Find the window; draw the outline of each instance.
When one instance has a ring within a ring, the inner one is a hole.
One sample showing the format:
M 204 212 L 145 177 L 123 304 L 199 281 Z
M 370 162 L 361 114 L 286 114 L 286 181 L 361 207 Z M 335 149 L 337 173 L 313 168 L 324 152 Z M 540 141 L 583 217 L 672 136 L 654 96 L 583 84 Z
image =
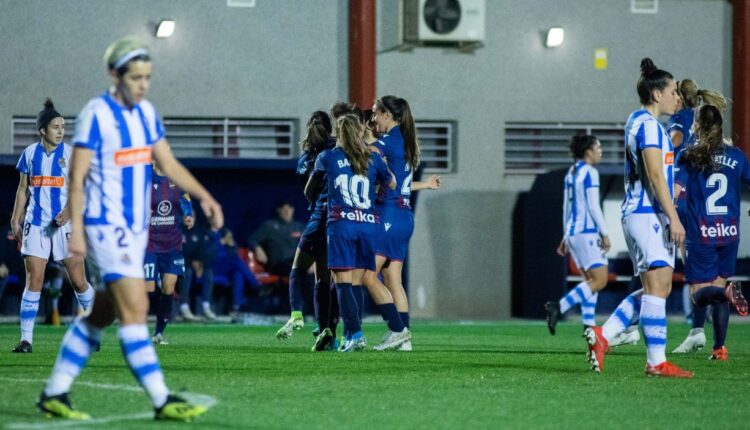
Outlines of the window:
M 572 136 L 578 134 L 593 134 L 598 138 L 602 146 L 603 155 L 601 165 L 624 165 L 624 124 L 618 124 L 532 123 L 505 123 L 505 174 L 538 174 L 552 170 L 566 167 L 572 163 L 572 157 L 569 152 L 569 143 Z

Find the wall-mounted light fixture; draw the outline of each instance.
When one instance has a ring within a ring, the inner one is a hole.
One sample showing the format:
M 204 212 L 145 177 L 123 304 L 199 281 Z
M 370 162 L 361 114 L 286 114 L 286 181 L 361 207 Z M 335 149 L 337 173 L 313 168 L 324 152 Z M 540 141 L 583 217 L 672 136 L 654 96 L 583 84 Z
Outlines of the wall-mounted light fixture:
M 157 25 L 155 35 L 158 38 L 165 38 L 170 37 L 174 33 L 175 25 L 175 21 L 168 19 L 162 19 Z
M 560 46 L 564 40 L 564 29 L 561 27 L 552 27 L 548 30 L 545 45 L 546 47 L 551 48 Z

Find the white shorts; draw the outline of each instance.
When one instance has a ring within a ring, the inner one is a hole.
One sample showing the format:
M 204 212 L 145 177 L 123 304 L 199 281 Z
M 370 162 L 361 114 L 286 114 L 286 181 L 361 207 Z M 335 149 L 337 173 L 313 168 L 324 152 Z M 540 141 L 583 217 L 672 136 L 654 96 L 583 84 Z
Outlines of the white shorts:
M 112 282 L 124 277 L 143 279 L 144 275 L 143 267 L 146 247 L 148 243 L 148 230 L 136 233 L 126 227 L 119 227 L 107 225 L 91 225 L 85 227 L 87 238 L 89 256 L 98 268 L 100 277 L 105 283 Z
M 589 270 L 594 268 L 609 265 L 601 245 L 601 236 L 597 233 L 581 233 L 568 237 L 566 240 L 570 253 L 577 266 L 582 270 Z
M 69 257 L 68 244 L 71 228 L 70 222 L 58 228 L 35 226 L 28 223 L 23 224 L 23 237 L 21 249 L 21 254 L 25 256 L 33 256 L 48 260 L 52 254 L 52 261 L 61 261 Z
M 669 233 L 669 225 L 666 216 L 662 214 L 646 213 L 633 213 L 622 219 L 623 232 L 634 269 L 634 277 L 653 268 L 664 267 L 668 266 L 674 268 L 675 256 L 675 246 L 670 242 Z

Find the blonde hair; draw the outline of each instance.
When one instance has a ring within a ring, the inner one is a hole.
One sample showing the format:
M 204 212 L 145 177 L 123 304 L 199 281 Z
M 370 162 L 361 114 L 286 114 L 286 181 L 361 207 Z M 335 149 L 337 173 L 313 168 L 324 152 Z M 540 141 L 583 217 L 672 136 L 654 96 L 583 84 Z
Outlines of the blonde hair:
M 354 173 L 358 175 L 366 175 L 369 169 L 371 153 L 367 148 L 363 138 L 364 128 L 358 116 L 351 114 L 345 114 L 337 119 L 337 145 L 343 149 Z
M 727 107 L 727 100 L 721 93 L 712 90 L 700 89 L 695 81 L 691 79 L 684 79 L 678 83 L 678 90 L 686 107 L 693 108 L 703 105 L 711 105 L 717 107 L 722 113 L 726 111 Z
M 110 44 L 104 53 L 103 60 L 105 66 L 108 70 L 117 69 L 118 71 L 130 61 L 137 58 L 146 61 L 150 59 L 147 49 L 147 47 L 141 40 L 134 36 L 127 36 Z M 128 55 L 133 53 L 137 54 L 124 63 L 125 64 L 117 65 L 121 60 L 125 59 Z

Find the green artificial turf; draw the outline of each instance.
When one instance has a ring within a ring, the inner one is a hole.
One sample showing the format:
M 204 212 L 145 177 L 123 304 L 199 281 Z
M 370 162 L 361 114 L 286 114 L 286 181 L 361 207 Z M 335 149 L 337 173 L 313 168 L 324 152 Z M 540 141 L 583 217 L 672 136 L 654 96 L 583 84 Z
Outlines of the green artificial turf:
M 558 428 L 744 428 L 747 420 L 741 399 L 746 395 L 750 370 L 750 325 L 737 324 L 729 327 L 729 362 L 709 362 L 710 349 L 684 356 L 668 355 L 678 364 L 697 373 L 693 380 L 656 379 L 644 377 L 645 352 L 643 345 L 620 347 L 607 357 L 603 375 L 593 374 L 586 362 L 580 324 L 562 323 L 553 338 L 541 323 L 458 324 L 417 322 L 413 329 L 414 352 L 309 353 L 313 341 L 309 325 L 285 343 L 273 338 L 277 327 L 254 327 L 223 325 L 171 325 L 166 332 L 171 344 L 157 347 L 168 385 L 173 391 L 181 389 L 214 397 L 218 403 L 194 423 L 155 423 L 149 418 L 150 404 L 125 367 L 113 327 L 106 332 L 101 352 L 95 353 L 71 394 L 75 406 L 103 421 L 69 427 L 119 429 L 143 428 L 292 429 L 370 428 L 375 429 Z M 11 354 L 10 349 L 17 342 L 18 326 L 0 325 L 0 383 L 0 428 L 57 428 L 71 423 L 42 417 L 33 406 L 53 363 L 65 328 L 37 326 L 33 354 Z M 675 348 L 688 332 L 685 323 L 672 322 L 669 328 L 668 352 Z M 385 329 L 381 324 L 368 324 L 364 328 L 371 345 L 377 342 Z

